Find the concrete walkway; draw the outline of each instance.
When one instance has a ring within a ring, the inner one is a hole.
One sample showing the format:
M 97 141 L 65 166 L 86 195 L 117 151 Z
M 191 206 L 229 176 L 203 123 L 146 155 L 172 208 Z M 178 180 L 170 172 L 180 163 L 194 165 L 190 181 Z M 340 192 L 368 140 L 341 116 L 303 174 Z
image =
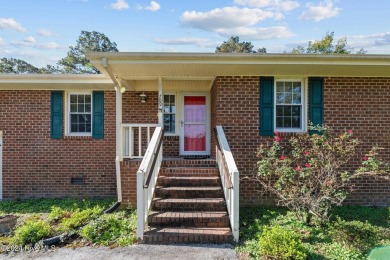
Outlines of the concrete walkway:
M 105 247 L 94 248 L 92 247 L 84 247 L 75 249 L 65 248 L 57 248 L 47 251 L 43 250 L 31 252 L 7 253 L 0 255 L 0 259 L 26 259 L 59 260 L 83 260 L 128 259 L 151 259 L 166 260 L 183 259 L 187 260 L 210 259 L 237 259 L 236 253 L 232 245 L 228 244 L 218 245 L 151 245 L 141 244 L 127 247 L 120 247 L 112 249 Z

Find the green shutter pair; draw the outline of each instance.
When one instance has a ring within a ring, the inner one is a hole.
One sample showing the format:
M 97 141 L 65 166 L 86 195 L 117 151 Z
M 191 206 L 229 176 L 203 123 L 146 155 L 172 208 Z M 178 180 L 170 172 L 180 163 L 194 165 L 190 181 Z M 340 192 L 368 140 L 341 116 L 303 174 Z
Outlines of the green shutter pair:
M 63 135 L 63 91 L 52 91 L 51 94 L 51 139 L 61 139 Z M 92 123 L 92 137 L 96 139 L 100 139 L 104 138 L 104 92 L 100 91 L 94 91 L 92 97 L 93 108 Z
M 260 136 L 273 136 L 274 134 L 274 77 L 260 77 Z M 309 110 L 310 112 L 309 117 L 309 121 L 316 125 L 322 125 L 324 121 L 323 118 L 323 105 L 324 101 L 323 96 L 324 96 L 323 79 L 321 78 L 310 78 L 309 90 L 310 96 L 309 101 L 310 99 Z

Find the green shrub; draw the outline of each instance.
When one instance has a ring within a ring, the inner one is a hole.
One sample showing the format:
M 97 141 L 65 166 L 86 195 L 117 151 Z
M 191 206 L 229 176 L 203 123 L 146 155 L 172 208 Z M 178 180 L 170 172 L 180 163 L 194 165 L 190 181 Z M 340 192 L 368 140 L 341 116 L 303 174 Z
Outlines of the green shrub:
M 266 227 L 263 231 L 259 237 L 260 250 L 259 254 L 263 257 L 275 259 L 306 259 L 306 251 L 301 241 L 299 236 L 293 231 L 279 226 L 275 226 L 271 227 Z
M 390 235 L 388 231 L 379 227 L 373 225 L 367 222 L 357 221 L 347 221 L 339 219 L 335 222 L 334 222 L 329 232 L 332 238 L 336 241 L 344 245 L 348 245 L 353 248 L 367 252 L 372 248 L 380 243 L 382 239 L 386 239 Z
M 323 246 L 324 254 L 325 252 L 326 259 L 335 260 L 341 260 L 339 259 L 348 260 L 355 260 L 366 259 L 358 251 L 353 249 L 349 249 L 337 242 Z
M 95 243 L 106 246 L 113 244 L 117 244 L 121 246 L 132 244 L 136 241 L 136 236 L 135 232 L 137 223 L 135 211 L 133 211 L 129 217 L 123 212 L 119 212 L 111 214 L 106 214 L 101 216 L 87 225 L 81 230 L 80 235 L 84 238 Z
M 15 245 L 25 245 L 31 243 L 35 243 L 42 239 L 43 238 L 48 237 L 50 234 L 50 225 L 41 220 L 31 219 L 24 224 L 20 226 L 16 229 L 13 241 Z
M 98 206 L 93 207 L 95 208 L 89 208 L 82 210 L 77 209 L 73 212 L 71 214 L 68 218 L 63 218 L 60 223 L 59 231 L 64 232 L 68 232 L 76 229 L 87 223 L 101 214 L 102 210 L 103 209 Z
M 71 212 L 64 210 L 59 207 L 55 206 L 52 206 L 50 214 L 49 214 L 48 218 L 51 223 L 56 222 L 58 222 L 64 218 L 69 218 L 71 214 Z

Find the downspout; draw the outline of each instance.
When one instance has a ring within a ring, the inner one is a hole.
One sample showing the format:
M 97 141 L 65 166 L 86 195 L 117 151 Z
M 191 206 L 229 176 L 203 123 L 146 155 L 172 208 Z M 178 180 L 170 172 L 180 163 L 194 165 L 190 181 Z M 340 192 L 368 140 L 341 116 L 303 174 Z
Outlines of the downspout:
M 116 152 L 115 165 L 116 171 L 117 193 L 117 203 L 113 206 L 117 205 L 116 208 L 122 201 L 121 175 L 120 164 L 122 159 L 121 156 L 122 133 L 121 129 L 122 117 L 122 97 L 121 88 L 120 84 L 111 71 L 110 67 L 109 69 L 107 58 L 102 58 L 102 64 L 108 74 L 114 83 L 115 84 L 116 98 Z

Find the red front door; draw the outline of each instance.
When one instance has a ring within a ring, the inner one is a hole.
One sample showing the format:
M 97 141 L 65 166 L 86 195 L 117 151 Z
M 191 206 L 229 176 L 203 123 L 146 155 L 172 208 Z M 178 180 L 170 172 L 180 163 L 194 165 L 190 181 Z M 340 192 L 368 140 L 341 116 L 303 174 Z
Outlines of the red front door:
M 184 114 L 183 127 L 184 133 L 183 154 L 207 154 L 207 107 L 206 96 L 184 96 Z

